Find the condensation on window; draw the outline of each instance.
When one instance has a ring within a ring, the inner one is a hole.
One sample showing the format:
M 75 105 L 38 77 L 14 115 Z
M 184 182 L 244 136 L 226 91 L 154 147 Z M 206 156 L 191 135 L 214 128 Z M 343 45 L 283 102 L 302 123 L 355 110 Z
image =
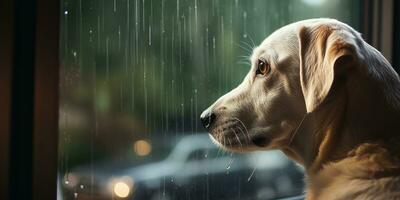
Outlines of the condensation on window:
M 294 0 L 93 0 L 61 0 L 60 52 L 61 60 L 59 135 L 58 199 L 133 199 L 138 200 L 177 199 L 273 199 L 297 195 L 303 192 L 303 170 L 279 152 L 272 151 L 238 154 L 224 151 L 212 143 L 199 121 L 200 113 L 219 97 L 240 83 L 250 67 L 249 58 L 254 47 L 280 26 L 299 20 L 316 17 L 327 17 L 336 18 L 357 28 L 359 19 L 358 1 Z

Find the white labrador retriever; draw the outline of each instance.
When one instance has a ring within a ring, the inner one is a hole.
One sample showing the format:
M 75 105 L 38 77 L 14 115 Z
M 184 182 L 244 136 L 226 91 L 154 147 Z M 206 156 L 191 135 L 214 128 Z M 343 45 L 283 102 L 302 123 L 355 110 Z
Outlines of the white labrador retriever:
M 306 200 L 317 199 L 400 199 L 400 81 L 398 76 L 384 57 L 375 49 L 363 41 L 359 33 L 344 23 L 331 19 L 311 19 L 288 25 L 276 31 L 255 48 L 251 57 L 251 68 L 244 80 L 239 86 L 223 96 L 201 114 L 201 119 L 203 124 L 210 133 L 214 142 L 227 150 L 242 152 L 261 150 L 280 149 L 289 157 L 305 167 L 307 178 Z

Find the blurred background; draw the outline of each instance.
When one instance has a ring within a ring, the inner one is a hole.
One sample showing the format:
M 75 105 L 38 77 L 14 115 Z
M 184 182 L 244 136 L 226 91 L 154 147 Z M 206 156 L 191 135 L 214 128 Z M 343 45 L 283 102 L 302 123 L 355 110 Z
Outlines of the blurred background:
M 344 0 L 329 1 L 325 0 L 239 0 L 61 0 L 60 49 L 61 63 L 59 119 L 58 199 L 273 199 L 303 194 L 303 171 L 279 152 L 257 152 L 249 154 L 235 154 L 221 150 L 212 143 L 200 125 L 199 114 L 219 97 L 240 83 L 250 67 L 248 58 L 253 48 L 275 30 L 289 23 L 304 19 L 319 17 L 334 18 L 349 24 L 356 29 L 360 30 L 360 2 Z

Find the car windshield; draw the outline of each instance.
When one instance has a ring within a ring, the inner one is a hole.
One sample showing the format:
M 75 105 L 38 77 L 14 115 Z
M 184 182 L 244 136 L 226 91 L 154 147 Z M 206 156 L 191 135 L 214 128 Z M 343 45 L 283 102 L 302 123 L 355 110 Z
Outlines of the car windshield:
M 59 199 L 147 199 L 151 200 L 160 199 L 275 199 L 303 194 L 303 170 L 278 151 L 263 151 L 240 154 L 225 151 L 214 144 L 202 126 L 199 117 L 201 112 L 221 96 L 241 83 L 250 68 L 249 58 L 253 49 L 275 30 L 289 23 L 307 18 L 328 17 L 339 19 L 357 29 L 359 25 L 359 1 L 339 0 L 335 1 L 319 0 L 245 0 L 99 0 L 61 0 L 60 55 L 61 59 L 59 125 Z

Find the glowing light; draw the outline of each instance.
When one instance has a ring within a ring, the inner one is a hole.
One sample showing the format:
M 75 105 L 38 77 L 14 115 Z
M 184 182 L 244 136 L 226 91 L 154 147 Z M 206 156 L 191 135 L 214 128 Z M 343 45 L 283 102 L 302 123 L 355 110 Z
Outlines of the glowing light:
M 117 182 L 114 186 L 113 190 L 116 196 L 121 197 L 119 198 L 124 198 L 128 197 L 130 193 L 130 189 L 129 185 L 123 182 Z
M 146 155 L 150 154 L 151 150 L 151 144 L 145 140 L 139 140 L 134 143 L 134 150 L 137 155 L 142 156 L 148 156 Z
M 73 173 L 70 173 L 66 174 L 64 178 L 64 182 L 65 186 L 72 188 L 76 186 L 77 185 L 79 181 L 79 177 L 75 174 Z

